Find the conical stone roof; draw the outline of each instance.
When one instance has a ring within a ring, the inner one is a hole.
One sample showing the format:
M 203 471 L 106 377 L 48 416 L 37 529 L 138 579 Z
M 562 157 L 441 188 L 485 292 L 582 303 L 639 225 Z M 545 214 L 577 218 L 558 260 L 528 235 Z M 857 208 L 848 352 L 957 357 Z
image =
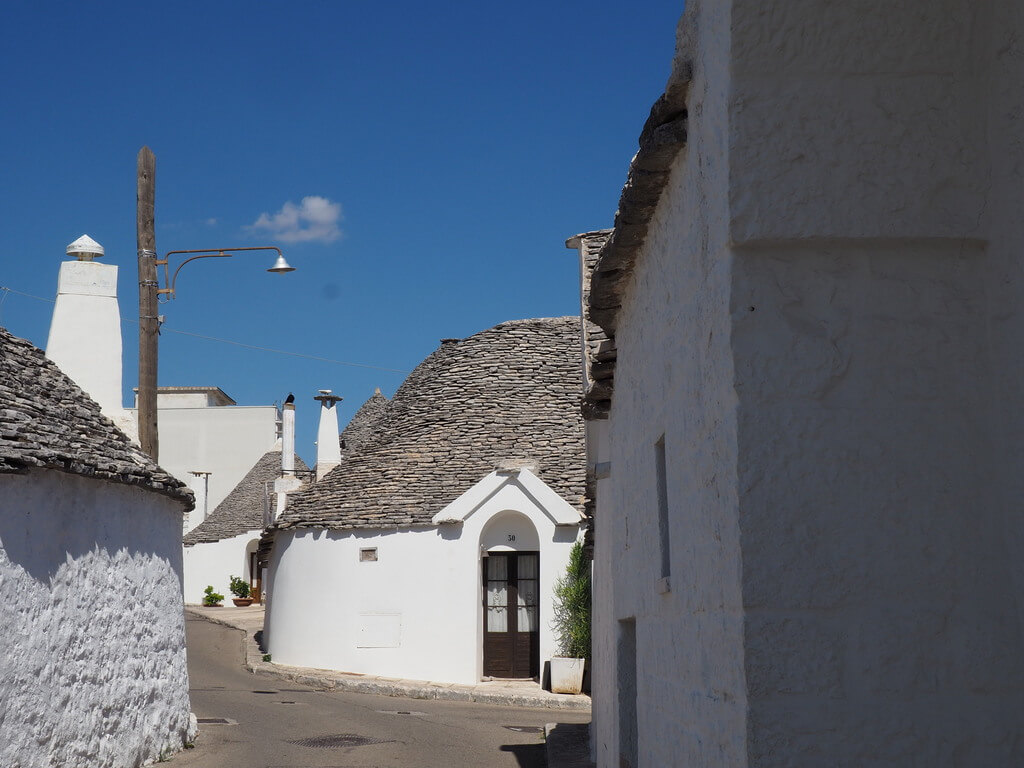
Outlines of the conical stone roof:
M 371 397 L 366 400 L 353 416 L 339 436 L 341 454 L 343 458 L 352 455 L 368 442 L 373 435 L 380 427 L 386 416 L 391 402 L 377 389 Z
M 104 415 L 96 403 L 34 345 L 0 328 L 0 473 L 24 473 L 33 468 L 45 468 L 143 488 L 171 497 L 192 508 L 193 496 L 187 486 L 157 465 Z
M 310 490 L 290 495 L 289 504 L 274 527 L 383 528 L 431 525 L 432 516 L 497 467 L 529 466 L 540 478 L 582 513 L 585 489 L 585 455 L 583 423 L 579 408 L 581 381 L 579 317 L 513 320 L 462 340 L 447 340 L 414 370 L 397 391 L 375 429 L 364 444 Z

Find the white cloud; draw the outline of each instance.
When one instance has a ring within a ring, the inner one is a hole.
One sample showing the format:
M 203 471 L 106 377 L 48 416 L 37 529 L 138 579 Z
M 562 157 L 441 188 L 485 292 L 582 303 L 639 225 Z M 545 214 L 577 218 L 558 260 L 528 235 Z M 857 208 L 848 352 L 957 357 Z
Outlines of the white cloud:
M 305 196 L 298 205 L 290 201 L 286 202 L 278 212 L 273 214 L 262 213 L 249 228 L 253 230 L 264 231 L 277 241 L 286 243 L 315 242 L 330 243 L 341 237 L 341 231 L 338 224 L 341 219 L 341 205 L 321 196 Z
M 215 226 L 218 222 L 217 218 L 213 217 L 211 217 L 206 220 L 206 225 L 211 227 Z

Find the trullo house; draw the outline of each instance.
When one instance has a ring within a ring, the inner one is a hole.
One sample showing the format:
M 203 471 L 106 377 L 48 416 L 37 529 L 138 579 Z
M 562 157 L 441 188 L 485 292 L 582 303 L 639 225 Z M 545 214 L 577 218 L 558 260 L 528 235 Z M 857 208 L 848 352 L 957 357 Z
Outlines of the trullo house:
M 101 413 L 100 407 L 35 346 L 0 329 L 0 635 L 0 765 L 26 768 L 79 765 L 104 767 L 138 765 L 181 748 L 195 733 L 188 697 L 181 590 L 182 564 L 180 537 L 183 516 L 193 505 L 192 495 L 184 485 L 155 464 Z
M 564 571 L 571 545 L 582 535 L 585 483 L 583 424 L 580 414 L 580 319 L 569 317 L 506 322 L 462 340 L 448 339 L 410 374 L 389 403 L 374 402 L 372 422 L 344 453 L 341 463 L 309 490 L 295 494 L 272 530 L 266 634 L 274 662 L 393 677 L 468 684 L 486 677 L 537 678 L 556 649 L 552 623 L 554 582 Z

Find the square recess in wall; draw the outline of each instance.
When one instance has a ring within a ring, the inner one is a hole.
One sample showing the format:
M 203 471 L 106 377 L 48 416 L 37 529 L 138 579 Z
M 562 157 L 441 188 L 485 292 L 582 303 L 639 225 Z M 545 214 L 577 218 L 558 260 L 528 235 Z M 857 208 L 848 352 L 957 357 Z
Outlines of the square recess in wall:
M 361 548 L 359 554 L 359 562 L 376 562 L 378 559 L 377 548 Z

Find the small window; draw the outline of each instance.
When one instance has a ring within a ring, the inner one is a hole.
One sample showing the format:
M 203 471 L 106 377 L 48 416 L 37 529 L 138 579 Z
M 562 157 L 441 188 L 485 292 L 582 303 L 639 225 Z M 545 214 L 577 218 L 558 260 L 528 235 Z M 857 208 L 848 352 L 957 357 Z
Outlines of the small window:
M 662 579 L 670 578 L 671 562 L 669 512 L 667 481 L 667 467 L 665 441 L 664 433 L 658 440 L 655 445 L 658 521 L 658 526 L 660 550 L 660 575 Z
M 361 548 L 359 558 L 360 562 L 376 562 L 378 559 L 377 548 Z

